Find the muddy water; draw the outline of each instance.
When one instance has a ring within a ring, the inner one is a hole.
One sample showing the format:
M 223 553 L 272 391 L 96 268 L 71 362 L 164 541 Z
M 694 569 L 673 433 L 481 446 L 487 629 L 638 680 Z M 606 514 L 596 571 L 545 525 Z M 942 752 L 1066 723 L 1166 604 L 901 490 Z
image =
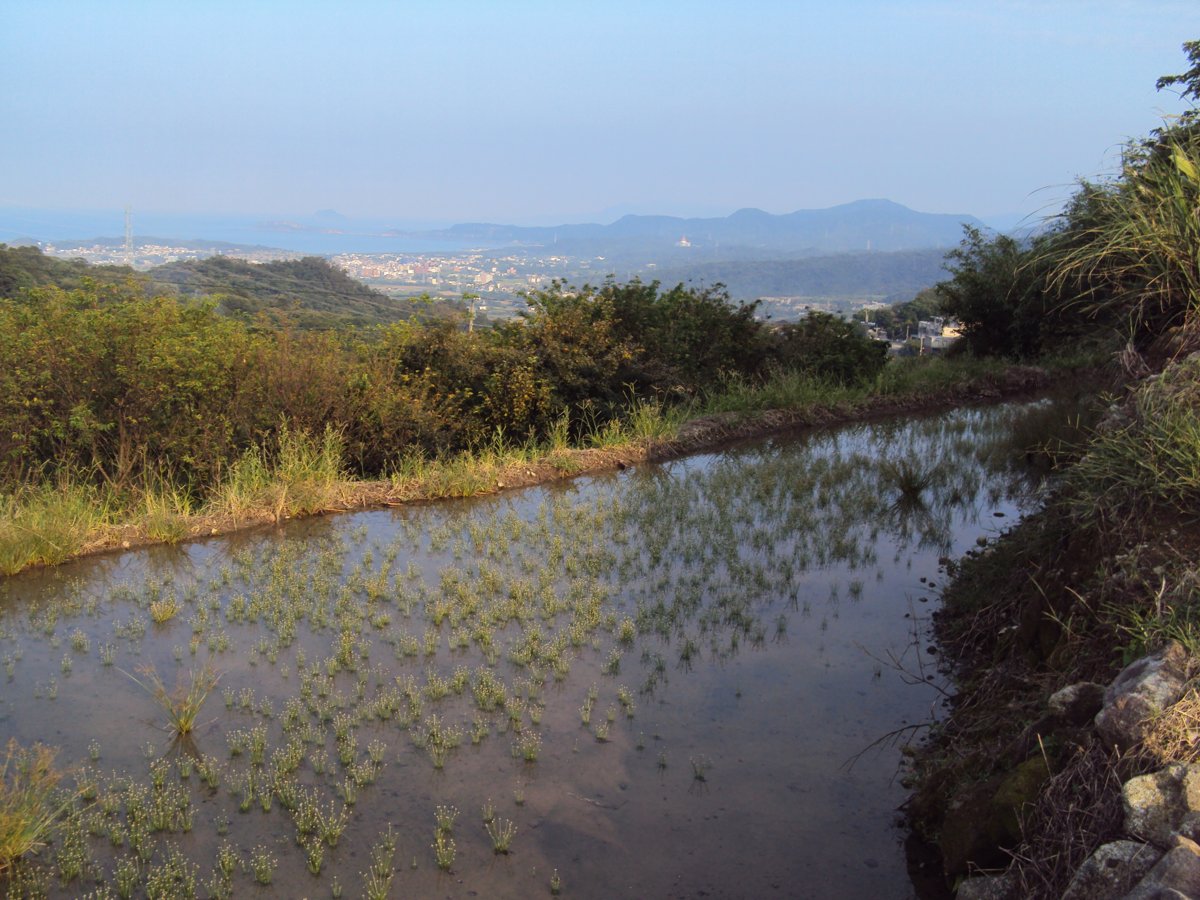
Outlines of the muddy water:
M 335 896 L 549 897 L 556 872 L 562 897 L 910 897 L 895 810 L 903 800 L 900 747 L 938 712 L 940 678 L 925 633 L 939 578 L 939 561 L 994 535 L 1036 499 L 999 451 L 1021 407 L 1000 407 L 767 440 L 654 467 L 486 499 L 310 520 L 267 532 L 83 561 L 0 584 L 0 738 L 53 744 L 84 796 L 55 843 L 17 874 L 23 892 L 75 897 L 103 883 L 116 894 Z M 163 708 L 129 676 L 183 684 L 209 664 L 220 674 L 187 741 L 172 740 Z M 305 832 L 305 798 L 347 823 L 335 846 Z M 436 859 L 437 807 L 456 807 L 452 859 Z M 489 806 L 495 833 L 510 821 L 516 830 L 508 853 L 496 853 L 484 820 Z M 269 888 L 256 883 L 254 858 L 271 858 Z M 176 811 L 148 828 L 145 810 L 157 802 Z

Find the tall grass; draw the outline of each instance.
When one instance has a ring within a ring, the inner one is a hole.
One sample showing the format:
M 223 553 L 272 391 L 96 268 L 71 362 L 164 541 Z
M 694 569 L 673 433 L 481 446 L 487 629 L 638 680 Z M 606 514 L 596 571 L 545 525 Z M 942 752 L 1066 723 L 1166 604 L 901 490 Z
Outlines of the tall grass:
M 171 544 L 177 543 L 187 537 L 190 529 L 190 520 L 195 510 L 192 498 L 188 491 L 160 478 L 141 491 L 143 511 L 141 524 L 149 538 L 154 541 Z
M 25 485 L 0 496 L 0 572 L 11 574 L 31 565 L 54 565 L 76 555 L 87 539 L 101 530 L 111 519 L 116 504 L 113 495 L 106 489 L 94 486 L 84 479 L 74 479 L 62 474 L 55 482 L 37 485 Z
M 1168 368 L 1160 377 L 1144 382 L 1132 398 L 1133 413 L 1129 421 L 1097 432 L 1085 454 L 1069 473 L 1074 510 L 1089 517 L 1106 512 L 1136 511 L 1147 505 L 1161 504 L 1181 512 L 1194 511 L 1200 499 L 1200 359 L 1193 357 Z
M 864 384 L 849 384 L 799 371 L 777 371 L 761 382 L 733 376 L 723 379 L 720 389 L 705 398 L 697 411 L 707 414 L 729 412 L 759 412 L 774 409 L 855 408 L 875 398 L 886 397 L 910 397 L 933 399 L 943 396 L 949 397 L 961 389 L 996 379 L 1005 371 L 1006 364 L 997 360 L 964 356 L 950 357 L 892 358 L 874 379 Z
M 0 875 L 24 855 L 35 852 L 47 843 L 60 814 L 74 798 L 56 801 L 55 792 L 61 776 L 53 767 L 55 751 L 41 744 L 23 750 L 14 739 L 8 742 L 4 763 L 0 768 Z
M 1115 313 L 1127 316 L 1135 333 L 1161 334 L 1164 329 L 1184 325 L 1195 328 L 1200 310 L 1200 216 L 1200 138 L 1192 137 L 1137 152 L 1126 166 L 1123 179 L 1112 186 L 1095 190 L 1089 195 L 1094 207 L 1089 222 L 1054 262 L 1050 285 L 1076 298 L 1066 304 L 1092 316 Z
M 344 443 L 340 434 L 328 425 L 319 439 L 302 430 L 294 430 L 285 423 L 279 429 L 276 451 L 272 455 L 260 445 L 245 451 L 215 488 L 207 510 L 210 514 L 227 515 L 237 522 L 251 515 L 269 514 L 277 521 L 289 515 L 301 515 L 336 507 L 342 500 L 346 478 L 343 462 Z
M 761 383 L 738 376 L 728 376 L 723 379 L 719 388 L 704 398 L 698 410 L 705 414 L 732 412 L 758 412 L 774 409 L 802 409 L 820 405 L 833 405 L 862 397 L 866 391 L 860 387 L 847 387 L 837 382 L 794 371 L 776 371 Z
M 612 447 L 652 440 L 660 440 L 673 436 L 686 417 L 687 406 L 667 407 L 657 398 L 641 398 L 630 396 L 621 414 L 600 426 L 587 429 L 587 443 L 597 447 Z

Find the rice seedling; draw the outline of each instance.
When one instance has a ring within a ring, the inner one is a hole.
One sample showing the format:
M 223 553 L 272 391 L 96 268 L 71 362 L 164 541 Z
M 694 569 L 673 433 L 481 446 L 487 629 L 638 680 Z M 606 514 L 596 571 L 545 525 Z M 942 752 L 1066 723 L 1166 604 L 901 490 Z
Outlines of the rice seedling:
M 456 849 L 454 839 L 439 828 L 435 830 L 434 842 L 432 846 L 438 868 L 447 872 L 451 870 L 456 856 Z
M 251 851 L 250 860 L 250 868 L 253 873 L 257 883 L 264 886 L 271 884 L 278 861 L 264 845 L 258 845 Z
M 536 762 L 542 746 L 542 739 L 540 734 L 531 730 L 522 732 L 513 746 L 513 754 L 528 763 Z
M 117 896 L 125 900 L 133 896 L 141 880 L 141 872 L 136 859 L 126 856 L 118 856 L 113 873 L 113 881 Z
M 458 815 L 457 807 L 445 805 L 438 805 L 435 809 L 435 819 L 437 829 L 448 834 L 452 834 L 455 822 Z
M 485 830 L 492 842 L 494 854 L 508 854 L 517 830 L 515 823 L 510 820 L 497 818 L 485 824 Z

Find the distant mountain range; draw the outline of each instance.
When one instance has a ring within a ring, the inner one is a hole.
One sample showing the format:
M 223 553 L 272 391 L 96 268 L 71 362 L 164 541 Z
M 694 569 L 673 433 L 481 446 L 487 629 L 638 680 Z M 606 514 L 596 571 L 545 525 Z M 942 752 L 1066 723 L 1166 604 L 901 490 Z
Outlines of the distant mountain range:
M 742 209 L 726 217 L 690 218 L 660 215 L 626 215 L 609 224 L 567 224 L 537 227 L 469 222 L 429 231 L 394 219 L 348 217 L 327 209 L 309 216 L 280 219 L 261 216 L 133 213 L 134 241 L 145 242 L 148 234 L 164 235 L 153 241 L 176 246 L 219 243 L 225 248 L 269 247 L 310 254 L 409 252 L 449 252 L 473 248 L 500 253 L 515 246 L 586 257 L 602 256 L 619 264 L 679 265 L 710 261 L 798 258 L 834 253 L 911 250 L 957 246 L 963 224 L 984 225 L 975 216 L 923 213 L 888 200 L 862 200 L 829 208 L 776 215 L 757 209 Z M 68 247 L 101 242 L 122 242 L 123 215 L 117 210 L 90 212 L 0 208 L 0 243 L 52 242 Z
M 921 213 L 889 200 L 862 200 L 826 209 L 797 211 L 777 216 L 758 209 L 743 209 L 723 218 L 683 218 L 668 216 L 627 215 L 610 224 L 583 224 L 531 227 L 481 223 L 458 224 L 444 230 L 420 233 L 422 238 L 491 245 L 517 245 L 557 250 L 564 255 L 654 255 L 664 263 L 683 262 L 681 251 L 694 258 L 737 260 L 812 256 L 846 252 L 914 250 L 958 245 L 964 223 L 983 228 L 985 223 L 970 215 Z

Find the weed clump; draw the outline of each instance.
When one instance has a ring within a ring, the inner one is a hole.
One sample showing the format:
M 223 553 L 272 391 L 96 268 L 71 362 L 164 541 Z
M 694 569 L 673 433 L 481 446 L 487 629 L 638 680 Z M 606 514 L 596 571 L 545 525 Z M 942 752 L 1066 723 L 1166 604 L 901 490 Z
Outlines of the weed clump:
M 0 769 L 0 873 L 4 873 L 18 860 L 27 854 L 34 853 L 46 844 L 55 828 L 58 817 L 71 802 L 71 798 L 56 801 L 55 792 L 62 775 L 52 767 L 57 752 L 39 743 L 28 749 L 21 748 L 13 738 L 7 745 L 4 762 Z
M 222 676 L 209 665 L 200 670 L 193 671 L 186 685 L 181 679 L 173 691 L 168 691 L 161 677 L 152 665 L 144 665 L 137 670 L 144 680 L 125 672 L 133 681 L 153 696 L 156 701 L 167 713 L 171 729 L 176 735 L 183 736 L 191 733 L 204 702 Z

